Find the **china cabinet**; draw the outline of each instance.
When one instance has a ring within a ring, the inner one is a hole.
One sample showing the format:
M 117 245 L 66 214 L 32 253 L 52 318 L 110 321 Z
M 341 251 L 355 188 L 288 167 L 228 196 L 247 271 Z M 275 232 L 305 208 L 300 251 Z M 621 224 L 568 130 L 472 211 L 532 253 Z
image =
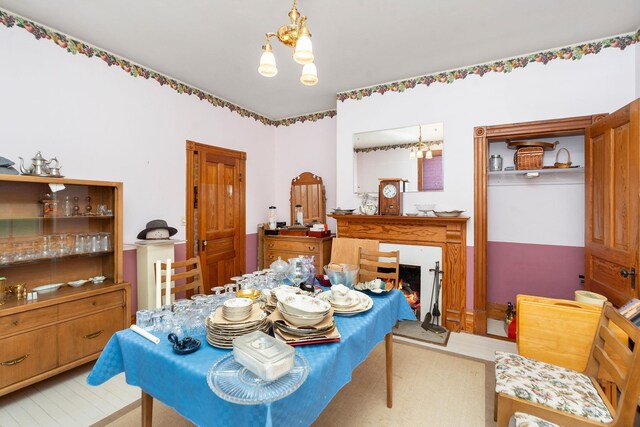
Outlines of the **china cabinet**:
M 122 183 L 89 181 L 48 177 L 0 175 L 0 276 L 5 277 L 7 294 L 0 308 L 0 396 L 97 358 L 113 333 L 129 325 L 130 285 L 122 282 Z M 31 299 L 33 291 L 37 291 L 37 299 Z

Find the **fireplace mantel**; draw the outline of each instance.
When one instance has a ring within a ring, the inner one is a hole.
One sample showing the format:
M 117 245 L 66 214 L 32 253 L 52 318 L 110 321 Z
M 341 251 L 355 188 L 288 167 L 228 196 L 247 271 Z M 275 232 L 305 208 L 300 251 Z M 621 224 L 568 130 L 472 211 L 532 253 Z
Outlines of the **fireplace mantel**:
M 461 331 L 465 328 L 466 282 L 466 224 L 469 218 L 465 217 L 446 218 L 442 217 L 408 216 L 352 215 L 328 215 L 337 221 L 337 237 L 361 238 L 378 240 L 383 243 L 402 244 L 424 246 L 437 246 L 442 248 L 442 324 L 452 331 Z

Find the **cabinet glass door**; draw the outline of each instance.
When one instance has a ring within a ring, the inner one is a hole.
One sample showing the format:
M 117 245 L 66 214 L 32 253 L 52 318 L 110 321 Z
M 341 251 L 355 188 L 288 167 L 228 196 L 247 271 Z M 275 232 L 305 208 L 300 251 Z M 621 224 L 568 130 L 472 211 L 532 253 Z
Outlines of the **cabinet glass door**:
M 0 181 L 0 277 L 6 277 L 8 284 L 25 283 L 28 290 L 43 284 L 64 283 L 105 275 L 107 283 L 114 280 L 114 242 L 116 231 L 114 217 L 116 199 L 115 188 L 111 186 L 72 184 L 55 181 L 48 183 L 34 181 L 26 182 L 8 178 Z

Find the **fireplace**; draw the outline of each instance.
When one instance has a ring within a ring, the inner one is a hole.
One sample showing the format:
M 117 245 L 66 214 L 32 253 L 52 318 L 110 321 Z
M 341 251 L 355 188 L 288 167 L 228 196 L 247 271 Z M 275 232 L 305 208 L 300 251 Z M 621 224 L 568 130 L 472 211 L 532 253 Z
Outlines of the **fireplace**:
M 328 215 L 336 220 L 338 237 L 359 238 L 377 240 L 381 243 L 414 245 L 419 246 L 436 246 L 442 248 L 441 267 L 443 271 L 441 301 L 442 325 L 452 331 L 458 331 L 465 330 L 466 281 L 466 224 L 468 217 L 443 218 L 439 217 L 363 215 Z
M 416 265 L 400 264 L 399 267 L 399 283 L 393 285 L 402 291 L 417 319 L 420 319 L 421 300 L 420 296 L 421 292 L 421 267 Z M 380 267 L 378 269 L 379 272 L 391 272 L 394 270 Z

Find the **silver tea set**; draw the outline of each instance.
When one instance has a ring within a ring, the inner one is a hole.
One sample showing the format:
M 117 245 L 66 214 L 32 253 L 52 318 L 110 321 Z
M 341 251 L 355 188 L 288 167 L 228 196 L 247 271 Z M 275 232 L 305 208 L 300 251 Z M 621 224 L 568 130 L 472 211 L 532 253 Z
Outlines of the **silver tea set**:
M 20 173 L 24 175 L 59 177 L 62 176 L 60 172 L 61 167 L 60 163 L 56 157 L 54 157 L 49 160 L 43 157 L 39 150 L 36 155 L 31 159 L 33 164 L 29 167 L 25 167 L 23 157 L 18 157 L 20 160 Z

